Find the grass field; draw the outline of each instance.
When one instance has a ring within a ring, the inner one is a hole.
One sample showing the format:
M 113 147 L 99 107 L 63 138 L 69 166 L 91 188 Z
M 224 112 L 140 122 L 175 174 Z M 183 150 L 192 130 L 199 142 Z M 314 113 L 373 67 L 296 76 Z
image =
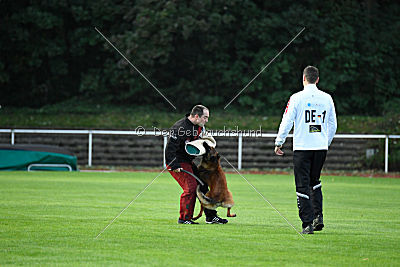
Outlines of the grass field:
M 400 179 L 369 178 L 328 176 L 322 178 L 325 210 L 324 217 L 326 227 L 323 231 L 303 238 L 292 228 L 238 175 L 228 174 L 228 185 L 234 196 L 236 204 L 233 210 L 239 215 L 226 225 L 209 225 L 204 222 L 204 217 L 200 218 L 200 225 L 177 225 L 181 189 L 168 173 L 163 174 L 96 240 L 96 235 L 158 174 L 129 172 L 110 173 L 24 172 L 0 172 L 0 265 L 75 265 L 196 266 L 343 266 L 400 266 Z M 246 174 L 246 178 L 300 231 L 300 221 L 297 214 L 296 200 L 293 177 L 283 175 L 254 175 Z M 225 218 L 226 209 L 219 209 L 219 214 Z
M 74 100 L 68 100 L 60 104 L 46 106 L 39 109 L 19 108 L 4 106 L 0 109 L 0 127 L 5 128 L 41 128 L 82 129 L 116 129 L 135 130 L 139 125 L 149 130 L 160 129 L 168 129 L 176 121 L 180 119 L 184 116 L 185 112 L 173 112 L 169 109 L 165 110 L 159 110 L 155 108 L 141 107 L 132 107 L 101 105 Z M 237 127 L 241 130 L 258 130 L 261 126 L 262 132 L 276 132 L 279 127 L 281 119 L 281 110 L 276 115 L 260 113 L 254 114 L 246 113 L 241 109 L 236 111 L 233 107 L 228 111 L 221 109 L 211 109 L 210 118 L 206 128 L 210 130 L 235 129 Z M 394 114 L 390 113 L 386 115 L 378 117 L 370 116 L 356 116 L 339 114 L 338 119 L 338 133 L 377 134 L 400 134 L 400 114 Z

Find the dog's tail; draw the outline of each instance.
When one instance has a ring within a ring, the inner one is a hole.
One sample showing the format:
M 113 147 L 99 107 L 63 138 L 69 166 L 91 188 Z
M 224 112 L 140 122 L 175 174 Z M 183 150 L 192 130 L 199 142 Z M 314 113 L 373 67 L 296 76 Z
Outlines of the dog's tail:
M 204 206 L 205 207 L 209 209 L 215 209 L 220 206 L 221 206 L 221 202 L 218 202 L 213 199 L 210 198 L 205 195 L 200 189 L 200 185 L 198 185 L 196 190 L 197 196 L 199 200 Z

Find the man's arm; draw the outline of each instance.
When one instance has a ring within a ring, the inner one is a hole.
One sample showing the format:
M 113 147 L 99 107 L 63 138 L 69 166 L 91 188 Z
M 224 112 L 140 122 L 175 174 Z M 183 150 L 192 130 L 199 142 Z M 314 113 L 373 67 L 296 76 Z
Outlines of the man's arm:
M 170 168 L 170 169 L 174 171 L 179 172 L 180 168 L 180 165 L 176 158 L 176 154 L 179 148 L 180 142 L 181 141 L 177 133 L 177 131 L 173 130 L 172 129 L 166 148 L 165 153 L 166 159 L 166 163 Z
M 328 124 L 328 145 L 329 147 L 333 139 L 337 129 L 337 122 L 335 108 L 333 101 L 331 97 L 331 109 L 329 113 L 329 117 L 327 122 Z
M 295 98 L 292 96 L 289 100 L 279 128 L 278 134 L 275 140 L 275 153 L 281 156 L 285 153 L 280 149 L 284 143 L 288 134 L 292 128 L 296 115 Z

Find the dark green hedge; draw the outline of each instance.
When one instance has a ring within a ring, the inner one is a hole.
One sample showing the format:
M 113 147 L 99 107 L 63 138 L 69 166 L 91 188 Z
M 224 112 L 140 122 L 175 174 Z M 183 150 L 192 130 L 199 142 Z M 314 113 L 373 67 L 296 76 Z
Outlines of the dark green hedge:
M 39 107 L 69 99 L 91 98 L 96 101 L 125 105 L 149 105 L 159 108 L 169 108 L 169 104 L 107 43 L 95 29 L 97 27 L 168 98 L 180 110 L 186 110 L 195 103 L 201 102 L 213 108 L 223 108 L 296 34 L 305 29 L 227 109 L 245 110 L 253 113 L 281 114 L 290 95 L 301 88 L 301 77 L 303 68 L 308 65 L 316 65 L 320 70 L 320 87 L 333 95 L 339 114 L 359 114 L 380 115 L 400 111 L 399 69 L 400 19 L 400 5 L 395 1 L 300 1 L 205 1 L 118 1 L 104 0 L 72 1 L 4 1 L 0 2 L 0 99 L 2 105 Z

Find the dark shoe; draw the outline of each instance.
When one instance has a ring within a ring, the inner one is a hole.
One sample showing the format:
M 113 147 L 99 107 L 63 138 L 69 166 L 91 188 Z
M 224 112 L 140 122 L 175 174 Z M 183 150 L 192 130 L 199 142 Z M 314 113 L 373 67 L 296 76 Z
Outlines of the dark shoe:
M 303 234 L 314 234 L 314 233 L 313 229 L 312 224 L 310 224 L 306 227 L 302 229 L 304 230 L 300 233 Z
M 317 215 L 317 216 L 313 221 L 312 226 L 314 231 L 321 231 L 323 229 L 324 225 L 323 220 L 323 216 L 321 215 Z
M 186 220 L 178 219 L 178 224 L 200 224 L 191 220 Z
M 211 224 L 224 224 L 228 223 L 228 220 L 221 218 L 217 216 L 213 216 L 215 217 L 207 217 L 206 219 L 206 223 Z

